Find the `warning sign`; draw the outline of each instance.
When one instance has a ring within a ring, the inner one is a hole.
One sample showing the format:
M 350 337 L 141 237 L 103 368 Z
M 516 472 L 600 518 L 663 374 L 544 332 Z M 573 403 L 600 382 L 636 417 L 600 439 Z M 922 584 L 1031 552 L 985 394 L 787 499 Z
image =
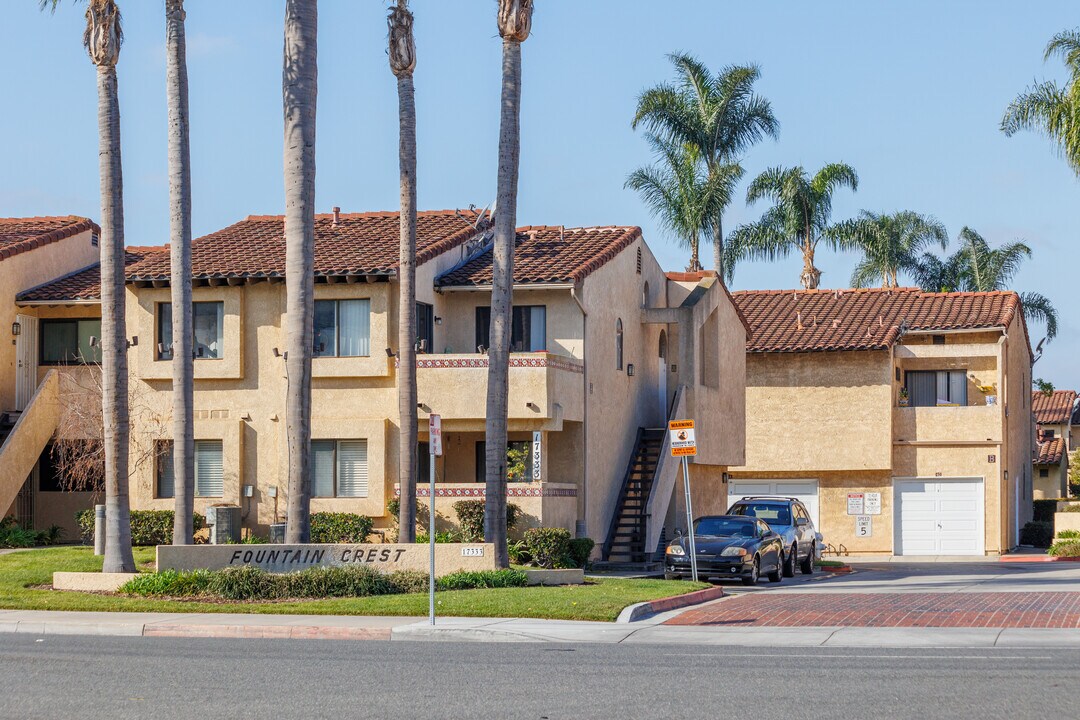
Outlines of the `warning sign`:
M 694 424 L 694 420 L 674 420 L 669 422 L 669 427 L 671 455 L 675 457 L 688 456 L 696 456 L 696 444 Z

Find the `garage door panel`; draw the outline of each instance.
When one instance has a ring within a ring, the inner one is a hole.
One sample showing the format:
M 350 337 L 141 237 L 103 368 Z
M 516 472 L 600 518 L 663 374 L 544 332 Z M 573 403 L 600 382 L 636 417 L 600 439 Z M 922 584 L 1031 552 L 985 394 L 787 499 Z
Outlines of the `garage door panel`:
M 729 483 L 728 506 L 745 497 L 760 496 L 775 496 L 794 497 L 803 503 L 810 515 L 815 527 L 820 530 L 818 499 L 818 484 L 817 480 L 797 481 L 749 481 L 733 482 Z
M 894 520 L 897 531 L 894 552 L 904 555 L 983 555 L 983 485 L 980 479 L 960 479 L 948 481 L 895 481 L 896 511 L 898 516 Z

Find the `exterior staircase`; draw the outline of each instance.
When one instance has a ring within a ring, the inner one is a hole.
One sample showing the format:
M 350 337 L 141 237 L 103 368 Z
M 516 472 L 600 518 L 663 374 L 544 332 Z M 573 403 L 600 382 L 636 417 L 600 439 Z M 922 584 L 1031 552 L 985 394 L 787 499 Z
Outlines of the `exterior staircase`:
M 54 368 L 46 376 L 39 385 L 30 401 L 21 413 L 0 412 L 0 514 L 4 513 L 15 501 L 57 426 L 59 417 L 59 376 Z
M 664 444 L 665 432 L 664 428 L 639 428 L 635 444 L 617 501 L 607 538 L 602 548 L 602 560 L 607 563 L 645 563 L 651 561 L 656 548 L 647 548 L 646 535 L 647 505 Z
M 11 433 L 21 413 L 18 411 L 8 411 L 4 412 L 0 412 L 0 446 L 2 446 L 7 438 Z

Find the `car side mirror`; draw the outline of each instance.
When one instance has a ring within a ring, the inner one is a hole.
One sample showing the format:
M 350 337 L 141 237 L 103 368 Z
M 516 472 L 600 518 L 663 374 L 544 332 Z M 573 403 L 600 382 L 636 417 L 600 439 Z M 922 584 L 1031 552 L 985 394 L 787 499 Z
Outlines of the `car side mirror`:
M 809 520 L 806 518 L 798 518 L 796 522 L 797 526 L 805 526 L 809 524 Z

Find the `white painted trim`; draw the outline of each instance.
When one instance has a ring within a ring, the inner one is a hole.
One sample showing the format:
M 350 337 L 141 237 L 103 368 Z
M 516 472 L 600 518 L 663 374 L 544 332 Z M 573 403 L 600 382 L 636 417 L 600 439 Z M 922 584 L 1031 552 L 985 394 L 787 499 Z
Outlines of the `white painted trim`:
M 950 476 L 946 477 L 906 476 L 894 476 L 892 480 L 892 508 L 893 542 L 892 549 L 893 555 L 903 557 L 897 550 L 902 544 L 899 540 L 902 527 L 900 519 L 900 505 L 897 500 L 897 482 L 911 482 L 915 481 L 934 482 L 953 482 L 974 481 L 980 483 L 981 489 L 979 496 L 979 515 L 978 520 L 979 546 L 980 552 L 972 557 L 986 555 L 986 476 Z

